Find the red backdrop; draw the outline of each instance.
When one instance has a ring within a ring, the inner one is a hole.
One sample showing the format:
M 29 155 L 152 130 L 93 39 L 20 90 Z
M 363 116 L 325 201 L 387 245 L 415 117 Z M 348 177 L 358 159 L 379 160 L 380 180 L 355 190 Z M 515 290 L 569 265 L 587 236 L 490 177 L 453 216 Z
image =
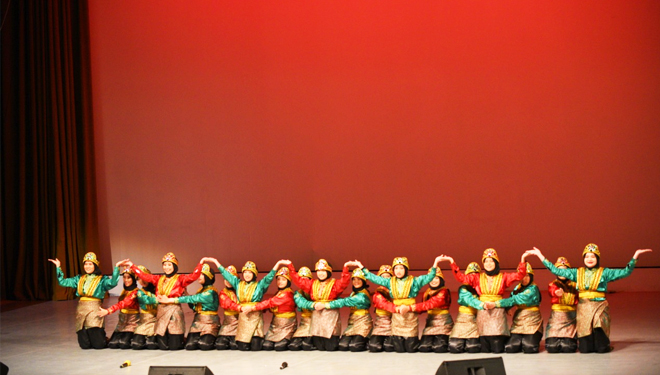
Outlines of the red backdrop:
M 589 241 L 601 245 L 604 266 L 623 266 L 638 247 L 654 247 L 657 252 L 643 257 L 640 266 L 660 266 L 660 172 L 660 3 L 656 1 L 248 1 L 90 1 L 94 106 L 102 238 L 114 261 L 126 257 L 158 269 L 162 254 L 174 250 L 186 271 L 204 255 L 216 256 L 225 264 L 254 260 L 264 270 L 283 257 L 308 266 L 321 256 L 337 264 L 356 257 L 372 268 L 406 254 L 416 270 L 429 267 L 435 255 L 447 252 L 463 266 L 489 247 L 497 248 L 504 267 L 513 267 L 524 250 L 536 245 L 552 258 L 563 255 L 577 263 L 582 249 Z

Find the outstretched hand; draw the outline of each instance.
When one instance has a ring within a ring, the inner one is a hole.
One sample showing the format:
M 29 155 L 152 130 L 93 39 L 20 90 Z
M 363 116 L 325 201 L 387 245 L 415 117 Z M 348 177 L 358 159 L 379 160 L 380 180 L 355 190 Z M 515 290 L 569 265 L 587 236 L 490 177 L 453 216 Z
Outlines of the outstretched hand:
M 528 255 L 534 255 L 538 257 L 541 261 L 545 260 L 545 257 L 538 248 L 534 247 L 533 249 L 529 250 L 526 251 L 523 255 L 521 262 L 524 262 L 524 257 Z
M 454 262 L 453 258 L 444 254 L 442 254 L 435 259 L 439 259 L 440 262 L 445 261 L 449 261 L 450 263 L 454 263 Z
M 98 312 L 96 314 L 97 316 L 102 317 L 107 316 L 109 313 L 109 311 L 100 307 Z
M 57 259 L 48 259 L 48 261 L 52 262 L 56 267 L 60 267 L 61 266 L 61 262 L 56 258 Z
M 124 266 L 127 265 L 128 261 L 129 262 L 131 261 L 127 258 L 125 259 L 120 261 L 116 263 L 116 267 Z
M 633 257 L 634 259 L 638 259 L 638 256 L 643 253 L 650 252 L 652 252 L 652 249 L 638 249 L 635 253 Z
M 324 309 L 325 308 L 325 304 L 320 302 L 316 302 L 313 307 L 314 307 L 315 310 L 319 311 Z

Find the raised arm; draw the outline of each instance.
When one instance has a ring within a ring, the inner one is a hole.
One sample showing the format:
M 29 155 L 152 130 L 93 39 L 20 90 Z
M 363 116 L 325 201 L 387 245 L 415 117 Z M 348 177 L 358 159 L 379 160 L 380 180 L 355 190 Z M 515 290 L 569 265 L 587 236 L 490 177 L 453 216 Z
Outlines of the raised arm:
M 217 265 L 219 271 L 222 275 L 225 280 L 236 290 L 238 290 L 238 286 L 240 281 L 239 278 L 234 275 L 226 270 L 221 264 L 217 263 L 216 265 Z
M 288 259 L 286 264 L 289 270 L 290 277 L 292 278 L 293 283 L 299 287 L 302 290 L 307 293 L 311 293 L 313 280 L 299 276 L 295 269 L 293 264 Z
M 351 282 L 351 273 L 350 273 L 347 265 L 344 265 L 341 276 L 339 282 L 335 282 L 332 289 L 332 293 L 330 294 L 338 295 L 342 293 L 348 286 Z
M 344 307 L 356 307 L 361 309 L 365 309 L 370 308 L 371 302 L 368 296 L 364 293 L 357 293 L 345 298 L 340 298 L 326 303 L 326 308 L 332 309 L 336 309 Z
M 451 301 L 451 297 L 449 291 L 445 288 L 434 296 L 430 298 L 426 301 L 420 303 L 416 303 L 412 308 L 412 311 L 418 312 L 422 312 L 433 309 L 443 306 L 447 306 Z

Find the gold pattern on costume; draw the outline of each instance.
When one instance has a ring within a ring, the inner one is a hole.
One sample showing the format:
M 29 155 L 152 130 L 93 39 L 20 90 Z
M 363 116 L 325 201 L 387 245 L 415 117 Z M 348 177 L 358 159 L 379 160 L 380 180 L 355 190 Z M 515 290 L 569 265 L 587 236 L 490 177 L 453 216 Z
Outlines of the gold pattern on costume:
M 314 280 L 312 284 L 313 296 L 315 301 L 323 302 L 328 301 L 334 285 L 336 279 L 331 279 L 324 282 L 322 282 L 319 280 Z
M 168 279 L 165 275 L 161 276 L 158 283 L 158 287 L 157 290 L 162 294 L 169 297 L 172 290 L 176 284 L 177 280 L 178 280 L 179 274 L 176 274 Z

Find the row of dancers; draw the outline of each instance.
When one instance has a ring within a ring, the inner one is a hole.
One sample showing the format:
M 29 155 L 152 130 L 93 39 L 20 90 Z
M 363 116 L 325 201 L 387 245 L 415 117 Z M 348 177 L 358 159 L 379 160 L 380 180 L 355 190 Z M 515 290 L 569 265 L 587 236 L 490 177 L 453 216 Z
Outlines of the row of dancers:
M 407 257 L 395 257 L 391 265 L 382 265 L 377 272 L 371 272 L 358 260 L 345 262 L 339 278 L 332 278 L 333 268 L 324 258 L 315 264 L 315 279 L 307 266 L 296 269 L 290 260 L 281 260 L 259 281 L 257 265 L 249 260 L 241 269 L 241 279 L 235 266 L 224 267 L 216 258 L 203 257 L 191 274 L 178 273 L 178 260 L 172 252 L 162 258 L 163 275 L 154 275 L 146 268 L 126 259 L 116 263 L 112 276 L 102 276 L 95 253 L 87 253 L 82 261 L 85 274 L 65 279 L 58 259 L 49 259 L 56 267 L 59 285 L 75 288 L 79 301 L 76 313 L 76 331 L 80 348 L 119 348 L 177 350 L 304 350 L 394 352 L 447 352 L 538 353 L 545 328 L 539 308 L 541 294 L 534 280 L 534 270 L 526 260 L 529 255 L 537 256 L 557 278 L 548 287 L 553 308 L 545 330 L 545 348 L 549 353 L 610 352 L 610 316 L 606 295 L 608 283 L 631 275 L 640 254 L 652 251 L 648 249 L 637 250 L 625 269 L 613 269 L 600 267 L 600 250 L 596 244 L 588 244 L 582 253 L 584 267 L 572 268 L 566 257 L 561 257 L 553 264 L 536 248 L 523 252 L 516 272 L 500 272 L 498 252 L 491 248 L 484 251 L 482 257 L 483 270 L 476 262 L 470 263 L 463 273 L 450 255 L 439 255 L 426 275 L 410 276 Z M 444 276 L 439 266 L 441 262 L 449 262 L 452 274 L 462 284 L 458 289 L 458 312 L 455 321 L 449 313 L 451 294 L 444 284 Z M 117 285 L 120 275 L 125 285 L 117 304 L 104 309 L 102 303 L 106 292 Z M 104 316 L 119 311 L 119 321 L 109 341 L 105 337 Z M 194 319 L 186 338 L 182 304 L 188 303 L 194 311 Z M 224 290 L 218 291 L 214 286 L 216 274 L 209 265 L 214 263 L 224 279 Z M 347 326 L 342 332 L 339 310 L 343 307 L 351 308 Z M 271 298 L 263 300 L 264 294 L 274 279 L 277 285 L 277 293 Z M 268 330 L 264 333 L 263 313 L 268 309 L 273 315 Z M 186 287 L 197 280 L 201 287 L 195 295 L 187 295 Z M 426 325 L 419 339 L 419 315 L 427 312 Z M 507 310 L 515 307 L 512 323 L 508 325 Z M 339 297 L 350 284 L 353 290 L 347 298 Z M 419 303 L 416 298 L 424 285 L 429 285 Z M 517 282 L 509 298 L 504 298 L 505 290 Z M 369 289 L 369 282 L 378 285 L 373 294 Z

